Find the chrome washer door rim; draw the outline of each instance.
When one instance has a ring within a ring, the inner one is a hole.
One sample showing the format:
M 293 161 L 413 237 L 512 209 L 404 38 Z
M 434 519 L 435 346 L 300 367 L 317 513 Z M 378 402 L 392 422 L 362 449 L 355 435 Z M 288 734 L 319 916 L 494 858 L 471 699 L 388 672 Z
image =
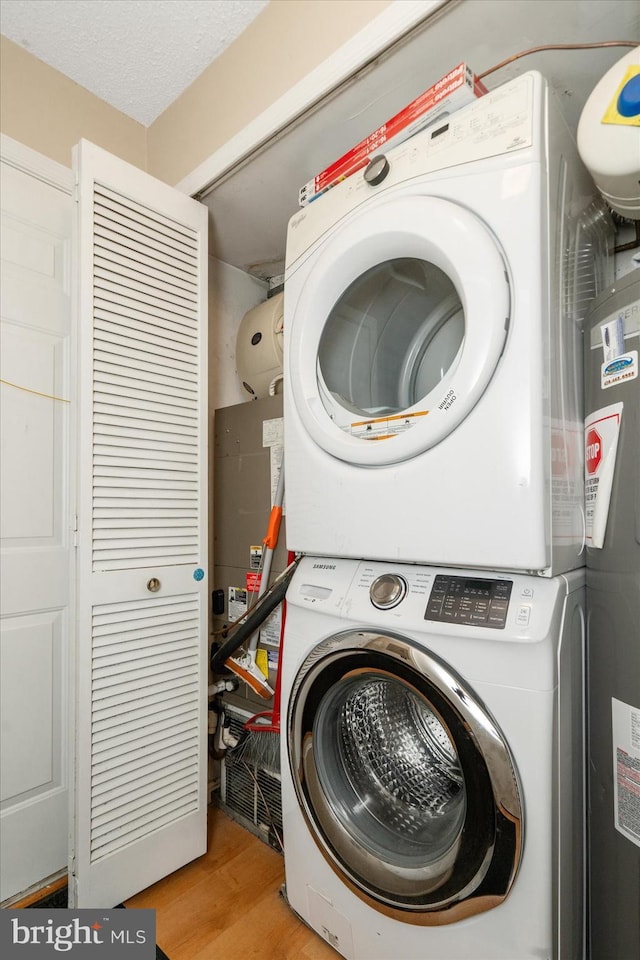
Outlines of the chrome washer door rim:
M 319 644 L 305 660 L 294 683 L 289 704 L 287 730 L 291 773 L 298 800 L 313 839 L 332 868 L 357 895 L 381 911 L 413 924 L 443 924 L 493 907 L 510 893 L 522 856 L 523 808 L 516 770 L 507 743 L 487 710 L 451 669 L 433 654 L 396 635 L 349 630 Z M 459 752 L 468 798 L 463 826 L 448 848 L 438 851 L 433 861 L 412 864 L 377 856 L 349 829 L 344 817 L 337 817 L 318 772 L 317 744 L 313 721 L 323 697 L 334 685 L 368 673 L 393 678 L 424 699 L 437 714 Z

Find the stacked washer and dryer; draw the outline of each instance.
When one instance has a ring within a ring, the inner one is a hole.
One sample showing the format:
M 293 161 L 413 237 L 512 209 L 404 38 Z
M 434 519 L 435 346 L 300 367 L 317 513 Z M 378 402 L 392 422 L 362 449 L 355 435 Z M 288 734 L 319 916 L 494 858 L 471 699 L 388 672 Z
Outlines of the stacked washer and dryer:
M 528 72 L 404 143 L 296 214 L 289 224 L 285 281 L 285 456 L 288 548 L 304 555 L 289 587 L 282 663 L 282 794 L 287 898 L 294 911 L 349 960 L 580 958 L 584 950 L 584 582 L 582 322 L 588 302 L 612 280 L 611 225 L 543 77 Z

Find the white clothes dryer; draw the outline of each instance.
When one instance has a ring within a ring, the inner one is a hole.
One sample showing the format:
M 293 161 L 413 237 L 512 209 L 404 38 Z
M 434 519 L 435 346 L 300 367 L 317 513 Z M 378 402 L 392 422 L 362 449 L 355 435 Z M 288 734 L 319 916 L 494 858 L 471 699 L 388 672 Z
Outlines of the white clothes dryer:
M 584 757 L 583 725 L 584 574 L 580 570 L 550 580 L 521 575 L 362 561 L 303 557 L 289 587 L 282 665 L 282 791 L 286 892 L 291 908 L 348 960 L 531 960 L 580 960 L 584 947 Z
M 289 223 L 285 280 L 285 368 L 284 401 L 288 548 L 303 553 L 529 571 L 551 575 L 582 565 L 584 540 L 582 436 L 581 323 L 588 302 L 611 280 L 610 220 L 541 75 L 530 72 L 482 97 L 435 127 L 413 137 L 298 212 Z

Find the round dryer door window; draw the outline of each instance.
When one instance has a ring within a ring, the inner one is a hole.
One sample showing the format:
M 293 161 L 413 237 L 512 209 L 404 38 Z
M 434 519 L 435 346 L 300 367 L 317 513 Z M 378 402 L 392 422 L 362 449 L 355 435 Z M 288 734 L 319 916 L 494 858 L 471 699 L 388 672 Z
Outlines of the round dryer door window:
M 347 632 L 321 643 L 303 664 L 290 702 L 288 731 L 291 770 L 297 795 L 313 836 L 336 871 L 362 899 L 409 923 L 442 924 L 494 907 L 507 896 L 517 872 L 522 848 L 522 812 L 517 777 L 507 744 L 483 706 L 445 664 L 399 637 L 361 632 Z
M 459 356 L 464 341 L 465 325 L 463 305 L 450 278 L 432 263 L 415 259 L 397 259 L 374 266 L 351 284 L 329 313 L 320 341 L 318 355 L 318 379 L 325 408 L 334 422 L 344 421 L 344 411 L 350 412 L 349 425 L 351 434 L 365 438 L 379 437 L 393 427 L 394 417 L 401 421 L 404 412 L 413 409 L 440 386 Z M 353 414 L 363 422 L 353 424 Z
M 306 275 L 290 284 L 301 286 L 290 324 L 287 374 L 296 408 L 312 439 L 332 455 L 354 464 L 379 465 L 402 461 L 422 453 L 446 437 L 471 412 L 491 380 L 506 341 L 510 308 L 509 284 L 504 259 L 490 230 L 472 213 L 445 199 L 406 196 L 389 198 L 362 211 L 336 230 L 300 269 Z

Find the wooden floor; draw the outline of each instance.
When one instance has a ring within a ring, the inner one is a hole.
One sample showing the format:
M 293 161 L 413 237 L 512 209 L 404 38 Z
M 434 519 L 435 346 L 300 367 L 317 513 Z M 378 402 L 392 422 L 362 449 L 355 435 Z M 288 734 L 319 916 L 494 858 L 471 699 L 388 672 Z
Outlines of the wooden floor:
M 278 893 L 284 878 L 284 861 L 280 854 L 212 806 L 209 812 L 209 845 L 205 855 L 127 901 L 125 906 L 156 909 L 156 941 L 170 960 L 339 960 L 339 955 L 323 940 L 298 919 Z

